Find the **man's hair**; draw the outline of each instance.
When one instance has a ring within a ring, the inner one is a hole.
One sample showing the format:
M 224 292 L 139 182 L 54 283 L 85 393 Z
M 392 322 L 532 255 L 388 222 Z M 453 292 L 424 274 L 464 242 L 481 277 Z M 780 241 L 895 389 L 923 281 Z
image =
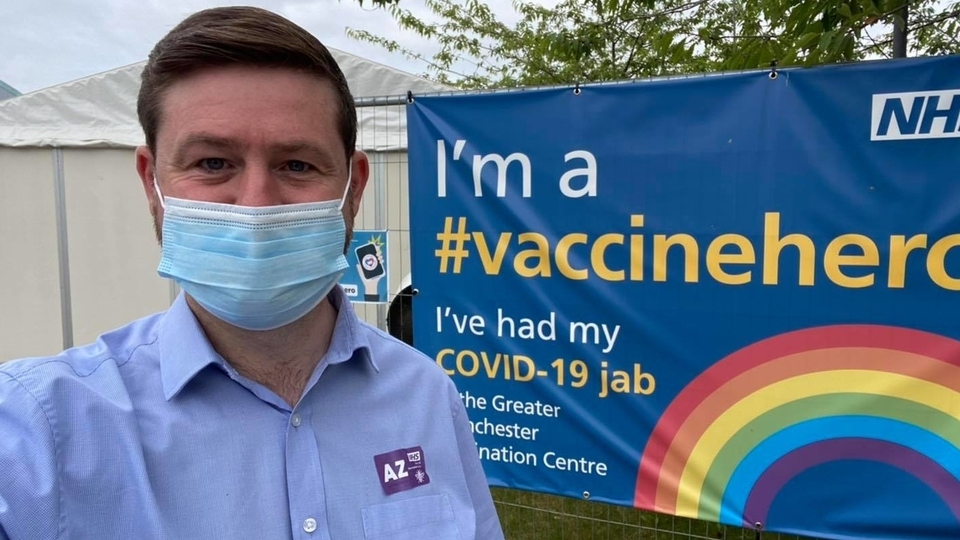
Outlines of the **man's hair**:
M 357 122 L 355 105 L 345 77 L 332 55 L 322 43 L 307 31 L 277 14 L 256 7 L 224 7 L 204 10 L 187 17 L 159 41 L 151 52 L 142 74 L 142 81 L 137 104 L 138 117 L 145 134 L 147 146 L 156 154 L 156 138 L 162 115 L 161 103 L 166 89 L 178 80 L 205 68 L 230 66 L 285 67 L 309 73 L 330 82 L 338 95 L 337 123 L 348 160 L 353 153 L 356 142 Z

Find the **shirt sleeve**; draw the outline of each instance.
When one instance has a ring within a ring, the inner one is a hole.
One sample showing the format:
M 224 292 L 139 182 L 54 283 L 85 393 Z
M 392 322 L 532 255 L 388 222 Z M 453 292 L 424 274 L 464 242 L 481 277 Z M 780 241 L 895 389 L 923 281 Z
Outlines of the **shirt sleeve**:
M 474 537 L 478 540 L 503 540 L 504 536 L 491 493 L 479 456 L 465 407 L 455 388 L 451 393 L 451 405 L 460 457 L 464 470 L 468 487 L 476 514 L 476 533 Z
M 37 399 L 16 379 L 6 373 L 0 372 L 0 540 L 16 540 L 53 539 L 58 537 L 59 511 L 59 490 L 55 443 L 51 423 Z

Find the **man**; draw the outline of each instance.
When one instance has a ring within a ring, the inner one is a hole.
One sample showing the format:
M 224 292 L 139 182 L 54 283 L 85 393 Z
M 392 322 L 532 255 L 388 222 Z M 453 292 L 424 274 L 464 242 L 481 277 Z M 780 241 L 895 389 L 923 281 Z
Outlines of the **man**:
M 321 42 L 280 16 L 251 7 L 204 10 L 186 19 L 154 47 L 144 71 L 138 109 L 147 144 L 136 151 L 136 163 L 163 248 L 159 273 L 177 281 L 185 291 L 170 309 L 104 335 L 97 342 L 50 357 L 20 360 L 0 366 L 0 538 L 16 540 L 93 538 L 100 539 L 488 539 L 503 537 L 462 403 L 452 382 L 430 359 L 359 320 L 336 282 L 346 266 L 344 254 L 370 169 L 366 156 L 354 150 L 357 123 L 354 105 L 343 74 Z

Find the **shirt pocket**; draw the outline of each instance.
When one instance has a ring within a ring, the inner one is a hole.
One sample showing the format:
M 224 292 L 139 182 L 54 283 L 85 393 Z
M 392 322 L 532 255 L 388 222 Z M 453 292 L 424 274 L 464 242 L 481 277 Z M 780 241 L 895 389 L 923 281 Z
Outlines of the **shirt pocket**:
M 461 536 L 456 523 L 451 502 L 446 494 L 440 494 L 417 497 L 368 506 L 361 509 L 365 539 L 418 540 L 460 540 Z

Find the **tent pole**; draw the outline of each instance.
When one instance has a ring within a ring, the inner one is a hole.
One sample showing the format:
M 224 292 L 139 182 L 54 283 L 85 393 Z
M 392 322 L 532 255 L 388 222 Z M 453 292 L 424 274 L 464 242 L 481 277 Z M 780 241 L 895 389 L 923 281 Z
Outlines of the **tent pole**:
M 57 239 L 58 251 L 60 292 L 62 335 L 62 348 L 66 350 L 72 347 L 74 338 L 73 333 L 71 289 L 69 262 L 69 249 L 67 229 L 65 185 L 63 155 L 62 149 L 58 147 L 53 149 L 54 187 L 56 210 Z
M 386 230 L 388 227 L 387 210 L 388 200 L 387 202 L 385 156 L 383 152 L 373 152 L 372 159 L 374 178 L 374 184 L 376 205 L 375 216 L 375 229 L 380 230 Z M 382 330 L 387 331 L 386 318 L 387 304 L 382 303 L 378 303 L 376 307 L 377 317 L 377 327 Z M 389 300 L 390 291 L 387 287 L 387 299 Z M 389 269 L 389 261 L 384 261 Z M 389 276 L 386 277 L 389 285 Z M 391 251 L 396 248 L 390 247 Z M 389 257 L 389 253 L 385 256 Z
M 179 295 L 180 289 L 176 282 L 171 279 L 169 282 L 170 304 L 172 305 L 176 300 L 177 296 Z

